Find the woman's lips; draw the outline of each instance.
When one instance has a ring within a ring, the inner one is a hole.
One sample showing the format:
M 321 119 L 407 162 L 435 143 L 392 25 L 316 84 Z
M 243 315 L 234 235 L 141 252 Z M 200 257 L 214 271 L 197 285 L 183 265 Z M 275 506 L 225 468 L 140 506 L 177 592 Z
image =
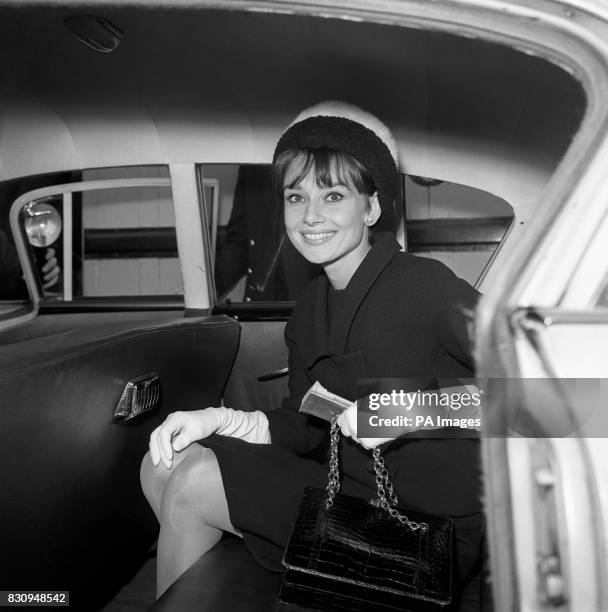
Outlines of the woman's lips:
M 318 245 L 323 244 L 331 240 L 336 233 L 335 231 L 329 231 L 327 232 L 302 232 L 305 242 L 312 245 Z

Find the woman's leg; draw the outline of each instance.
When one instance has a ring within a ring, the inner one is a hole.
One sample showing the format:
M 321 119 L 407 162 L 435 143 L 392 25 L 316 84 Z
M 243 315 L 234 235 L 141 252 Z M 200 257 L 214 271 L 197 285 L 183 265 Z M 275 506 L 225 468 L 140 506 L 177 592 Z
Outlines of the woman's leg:
M 211 450 L 194 444 L 177 455 L 170 471 L 160 464 L 155 469 L 147 455 L 142 466 L 142 486 L 159 520 L 161 526 L 158 544 L 157 561 L 157 597 L 161 595 L 171 584 L 203 554 L 213 547 L 220 540 L 223 529 L 239 535 L 230 521 L 227 503 L 217 459 Z M 179 456 L 179 463 L 175 462 Z
M 168 470 L 161 461 L 156 468 L 152 463 L 149 452 L 146 453 L 142 461 L 140 469 L 140 480 L 143 492 L 155 514 L 160 524 L 161 516 L 160 514 L 162 501 L 168 481 L 171 476 L 182 460 L 192 452 L 196 452 L 197 445 L 192 444 L 178 453 L 174 453 L 172 467 Z

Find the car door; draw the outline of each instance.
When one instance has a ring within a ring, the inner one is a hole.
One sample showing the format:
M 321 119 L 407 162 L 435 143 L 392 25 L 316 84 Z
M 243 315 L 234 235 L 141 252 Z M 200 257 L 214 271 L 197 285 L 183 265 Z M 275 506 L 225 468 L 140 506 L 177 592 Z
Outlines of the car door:
M 510 258 L 490 282 L 477 319 L 480 379 L 489 393 L 486 404 L 486 436 L 484 440 L 485 481 L 494 592 L 498 609 L 602 610 L 608 608 L 606 542 L 608 511 L 606 492 L 606 436 L 608 429 L 606 408 L 608 365 L 608 314 L 606 296 L 608 272 L 608 216 L 605 165 L 607 147 L 606 118 L 607 47 L 596 46 L 592 31 L 607 28 L 607 16 L 598 14 L 581 29 L 566 50 L 571 69 L 586 85 L 586 113 L 571 147 L 554 174 Z M 582 60 L 591 51 L 604 59 L 601 65 Z M 575 45 L 585 47 L 580 55 Z M 593 73 L 593 87 L 587 80 Z
M 190 258 L 203 251 L 204 227 L 180 237 L 180 190 L 188 194 L 188 176 L 176 169 L 139 167 L 78 172 L 85 180 L 49 185 L 20 194 L 10 207 L 15 248 L 21 261 L 28 298 L 4 300 L 0 334 L 1 466 L 3 488 L 0 533 L 3 584 L 16 589 L 69 589 L 73 606 L 95 608 L 109 598 L 140 566 L 157 533 L 157 523 L 139 487 L 139 465 L 147 447 L 149 435 L 170 411 L 198 409 L 219 403 L 237 351 L 240 332 L 238 321 L 226 316 L 209 316 L 207 282 Z M 43 271 L 50 248 L 61 270 L 57 283 L 45 288 Z M 202 201 L 185 199 L 197 214 L 202 214 Z M 192 290 L 183 287 L 182 278 L 193 278 Z

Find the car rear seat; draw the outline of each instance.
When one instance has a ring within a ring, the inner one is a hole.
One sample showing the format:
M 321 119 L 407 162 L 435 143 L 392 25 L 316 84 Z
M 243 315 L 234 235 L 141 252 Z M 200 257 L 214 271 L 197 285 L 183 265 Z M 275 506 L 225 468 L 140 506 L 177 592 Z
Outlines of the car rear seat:
M 187 570 L 153 605 L 149 612 L 174 612 L 184 610 L 196 610 L 202 612 L 274 612 L 277 606 L 276 599 L 281 579 L 281 574 L 268 571 L 255 562 L 242 541 L 235 536 L 225 536 L 222 541 Z
M 172 612 L 180 610 L 199 610 L 203 612 L 274 612 L 281 575 L 266 570 L 256 563 L 241 540 L 233 536 L 225 536 L 214 549 L 202 557 L 169 588 L 150 610 L 157 612 Z M 257 379 L 261 375 L 282 370 L 287 364 L 287 349 L 283 339 L 284 323 L 259 321 L 260 322 L 241 322 L 241 336 L 238 354 L 224 392 L 224 402 L 228 406 L 245 410 L 261 409 L 269 411 L 277 408 L 288 392 L 286 375 L 261 382 Z

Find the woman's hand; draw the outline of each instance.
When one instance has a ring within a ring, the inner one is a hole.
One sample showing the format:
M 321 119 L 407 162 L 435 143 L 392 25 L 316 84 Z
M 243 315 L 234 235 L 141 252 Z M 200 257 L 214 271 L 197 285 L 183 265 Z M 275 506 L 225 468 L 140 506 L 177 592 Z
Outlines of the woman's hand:
M 346 409 L 337 419 L 337 423 L 341 430 L 343 435 L 351 438 L 368 450 L 376 447 L 385 442 L 392 440 L 393 438 L 359 438 L 356 436 L 357 432 L 357 405 L 355 404 Z
M 171 466 L 174 452 L 179 452 L 195 441 L 206 438 L 216 432 L 220 424 L 216 411 L 204 409 L 203 410 L 182 412 L 180 411 L 171 413 L 160 426 L 151 433 L 149 447 L 152 464 L 157 467 L 161 460 L 168 470 Z

